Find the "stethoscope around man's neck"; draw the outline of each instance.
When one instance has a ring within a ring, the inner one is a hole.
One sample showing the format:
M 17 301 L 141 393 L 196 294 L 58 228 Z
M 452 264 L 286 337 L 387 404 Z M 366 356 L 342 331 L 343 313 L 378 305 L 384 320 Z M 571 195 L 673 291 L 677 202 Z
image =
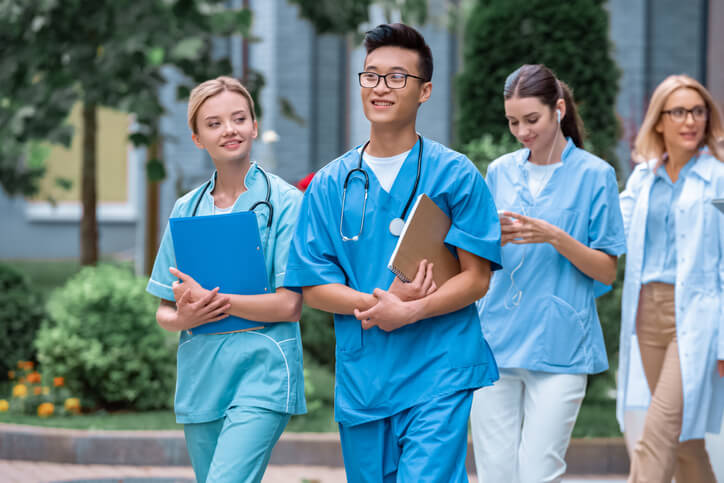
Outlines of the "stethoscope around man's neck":
M 369 185 L 369 176 L 365 169 L 362 168 L 363 155 L 370 141 L 369 139 L 361 149 L 358 161 L 358 166 L 348 172 L 343 185 L 343 194 L 341 210 L 340 227 L 340 234 L 343 241 L 358 241 L 364 229 L 364 224 Z M 348 184 L 352 175 L 357 172 L 362 174 L 364 178 L 364 195 L 361 220 L 359 232 L 355 236 L 349 237 L 345 236 L 343 232 L 344 211 Z M 400 236 L 405 223 L 404 220 L 417 190 L 421 174 L 421 165 L 423 150 L 423 139 L 418 133 L 419 149 L 417 163 L 417 170 L 415 182 L 401 216 L 393 219 L 390 223 L 389 228 L 390 233 L 394 236 Z
M 273 206 L 270 201 L 271 191 L 271 187 L 269 178 L 267 174 L 260 166 L 256 165 L 257 169 L 261 172 L 265 180 L 266 186 L 266 195 L 264 200 L 260 200 L 253 204 L 249 210 L 250 211 L 254 211 L 257 206 L 264 205 L 267 209 L 269 214 L 266 226 L 269 230 L 272 224 L 274 211 Z M 205 184 L 196 202 L 191 216 L 196 216 L 197 214 L 200 203 L 204 197 L 212 182 L 211 178 Z M 213 179 L 215 182 L 217 179 L 218 173 L 215 171 Z M 268 233 L 267 235 L 267 241 L 268 239 Z

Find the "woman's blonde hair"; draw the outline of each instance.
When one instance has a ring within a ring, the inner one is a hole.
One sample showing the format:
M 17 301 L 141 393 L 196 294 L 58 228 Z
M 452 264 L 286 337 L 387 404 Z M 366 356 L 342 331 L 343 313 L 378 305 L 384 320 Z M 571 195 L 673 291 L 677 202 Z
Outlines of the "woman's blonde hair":
M 655 130 L 661 117 L 664 106 L 669 96 L 679 88 L 689 88 L 697 91 L 704 100 L 708 111 L 708 119 L 704 137 L 700 147 L 707 146 L 714 157 L 724 162 L 724 129 L 720 110 L 717 104 L 704 86 L 694 79 L 686 75 L 671 75 L 661 82 L 653 92 L 645 117 L 635 141 L 632 157 L 636 163 L 654 158 L 661 159 L 665 151 L 663 135 Z
M 191 92 L 189 97 L 187 118 L 190 129 L 196 135 L 197 129 L 196 123 L 199 109 L 206 100 L 224 91 L 228 91 L 235 92 L 243 96 L 247 100 L 251 114 L 252 121 L 256 121 L 256 117 L 253 99 L 247 89 L 238 80 L 228 76 L 221 76 L 214 79 L 208 80 L 196 86 Z

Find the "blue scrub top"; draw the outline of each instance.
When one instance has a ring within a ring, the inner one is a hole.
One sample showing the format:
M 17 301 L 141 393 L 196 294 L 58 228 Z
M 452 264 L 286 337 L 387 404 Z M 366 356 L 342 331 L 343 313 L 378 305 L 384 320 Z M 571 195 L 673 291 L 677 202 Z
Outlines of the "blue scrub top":
M 556 373 L 599 373 L 609 368 L 603 338 L 594 298 L 603 292 L 603 285 L 584 274 L 548 243 L 516 245 L 508 243 L 502 250 L 504 269 L 493 274 L 490 291 L 478 303 L 484 335 L 490 344 L 500 367 L 525 369 Z M 529 192 L 525 166 L 529 157 L 529 149 L 524 149 L 502 156 L 489 166 L 486 179 L 499 209 L 542 219 L 564 230 L 578 241 L 592 248 L 617 256 L 625 253 L 625 240 L 614 169 L 604 161 L 576 147 L 570 138 L 562 154 L 562 163 L 535 200 Z
M 385 332 L 376 327 L 364 331 L 355 316 L 335 314 L 336 360 L 335 418 L 339 422 L 350 426 L 384 418 L 434 398 L 461 390 L 489 385 L 499 377 L 495 361 L 482 335 L 475 305 L 470 305 L 456 312 L 420 321 L 391 332 Z M 369 176 L 369 195 L 365 212 L 364 229 L 358 241 L 343 242 L 340 233 L 340 219 L 344 180 L 349 171 L 357 167 L 359 154 L 356 147 L 318 171 L 306 192 L 290 254 L 284 286 L 299 287 L 339 283 L 368 294 L 376 288 L 387 289 L 395 277 L 386 267 L 398 239 L 389 232 L 390 220 L 400 216 L 415 182 L 419 142 L 405 160 L 389 192 L 383 190 L 370 167 L 362 163 Z M 500 229 L 495 206 L 482 176 L 466 157 L 425 138 L 421 174 L 417 194 L 426 193 L 452 219 L 452 226 L 445 240 L 451 250 L 458 247 L 490 261 L 493 269 L 500 268 Z M 347 191 L 343 232 L 347 236 L 357 235 L 360 227 L 364 193 L 363 176 L 358 173 L 351 178 Z
M 182 424 L 209 422 L 223 417 L 227 409 L 234 406 L 251 406 L 265 408 L 283 413 L 298 414 L 306 412 L 300 331 L 298 322 L 279 322 L 259 330 L 228 334 L 203 334 L 191 335 L 186 331 L 181 332 L 177 356 L 177 380 L 174 406 L 177 422 Z M 271 186 L 270 201 L 274 208 L 272 227 L 267 229 L 269 211 L 261 205 L 255 209 L 262 242 L 270 287 L 281 287 L 284 279 L 290 243 L 298 216 L 302 196 L 300 192 L 277 176 L 267 173 Z M 171 285 L 175 279 L 167 269 L 176 265 L 171 234 L 167 224 L 146 291 L 156 296 L 174 302 Z M 209 188 L 203 192 L 203 185 L 187 193 L 175 203 L 171 217 L 191 216 L 195 205 L 202 193 L 197 215 L 208 215 L 213 213 L 213 192 L 215 176 L 211 177 Z M 239 196 L 232 208 L 233 212 L 249 210 L 255 202 L 265 199 L 267 190 L 263 174 L 256 163 L 252 164 L 244 180 L 247 191 Z
M 698 158 L 698 154 L 681 168 L 676 184 L 672 182 L 665 168 L 665 164 L 659 165 L 656 169 L 650 192 L 645 237 L 642 283 L 659 282 L 675 285 L 676 277 L 676 242 L 675 211 L 687 174 Z

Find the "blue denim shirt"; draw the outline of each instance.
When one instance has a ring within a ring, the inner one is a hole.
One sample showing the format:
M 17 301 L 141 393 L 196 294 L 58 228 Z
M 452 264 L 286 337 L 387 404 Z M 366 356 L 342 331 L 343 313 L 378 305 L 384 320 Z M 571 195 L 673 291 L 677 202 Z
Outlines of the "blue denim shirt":
M 698 157 L 694 157 L 681 168 L 677 182 L 672 182 L 663 164 L 656 170 L 651 188 L 646 230 L 642 283 L 661 282 L 675 285 L 676 269 L 675 217 L 674 210 L 680 196 L 685 177 Z

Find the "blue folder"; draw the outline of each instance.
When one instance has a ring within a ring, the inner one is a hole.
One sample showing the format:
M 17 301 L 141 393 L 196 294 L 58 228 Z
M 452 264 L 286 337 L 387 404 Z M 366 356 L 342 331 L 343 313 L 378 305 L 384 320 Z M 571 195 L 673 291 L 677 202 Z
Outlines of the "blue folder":
M 210 290 L 219 285 L 221 293 L 248 295 L 270 293 L 263 251 L 258 228 L 256 215 L 250 211 L 218 215 L 172 218 L 169 221 L 178 269 L 194 278 L 203 287 Z M 194 334 L 227 333 L 264 326 L 264 323 L 244 319 L 234 316 L 229 316 L 221 320 L 201 325 L 189 331 Z

